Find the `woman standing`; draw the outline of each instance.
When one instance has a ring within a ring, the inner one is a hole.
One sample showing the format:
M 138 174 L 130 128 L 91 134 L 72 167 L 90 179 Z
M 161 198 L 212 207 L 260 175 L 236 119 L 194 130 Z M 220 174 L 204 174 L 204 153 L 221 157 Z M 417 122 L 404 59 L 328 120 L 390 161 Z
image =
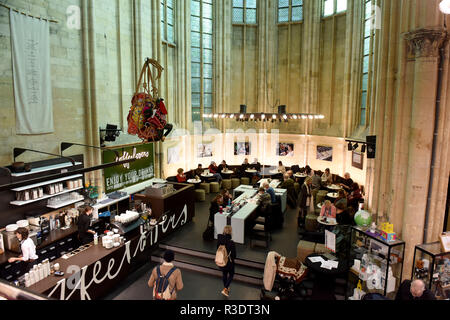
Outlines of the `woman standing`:
M 18 261 L 22 261 L 24 263 L 23 270 L 27 273 L 33 266 L 33 265 L 37 263 L 38 256 L 36 254 L 36 247 L 32 239 L 28 237 L 29 233 L 28 229 L 22 227 L 15 230 L 15 234 L 21 245 L 21 251 L 22 253 L 20 257 L 12 258 L 8 259 L 8 262 L 11 263 Z
M 218 239 L 217 248 L 222 245 L 224 245 L 226 249 L 228 256 L 228 261 L 226 267 L 220 267 L 223 274 L 223 280 L 224 288 L 221 292 L 224 296 L 229 297 L 230 292 L 229 288 L 234 276 L 235 270 L 235 266 L 236 250 L 234 241 L 232 239 L 232 227 L 228 225 L 224 227 L 223 234 L 218 234 Z
M 313 205 L 312 201 L 311 190 L 312 178 L 308 176 L 307 178 L 306 176 L 304 183 L 302 184 L 297 203 L 299 208 L 298 225 L 300 227 L 304 225 L 306 216 L 310 205 Z

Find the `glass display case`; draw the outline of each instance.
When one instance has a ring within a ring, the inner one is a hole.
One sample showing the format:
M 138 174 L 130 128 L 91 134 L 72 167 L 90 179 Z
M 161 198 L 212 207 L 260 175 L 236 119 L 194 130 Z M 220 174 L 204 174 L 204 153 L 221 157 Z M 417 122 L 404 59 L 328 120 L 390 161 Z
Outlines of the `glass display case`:
M 440 242 L 435 242 L 433 243 L 417 245 L 416 244 L 414 254 L 414 261 L 412 273 L 412 280 L 419 279 L 423 280 L 426 284 L 428 289 L 432 291 L 438 299 L 446 299 L 450 298 L 450 252 L 443 252 Z
M 349 271 L 346 296 L 349 300 L 359 300 L 366 293 L 379 293 L 390 299 L 394 299 L 397 290 L 401 282 L 405 247 L 405 242 L 399 239 L 392 241 L 386 241 L 381 238 L 378 231 L 374 233 L 357 226 L 352 226 L 349 254 L 349 265 L 352 265 Z

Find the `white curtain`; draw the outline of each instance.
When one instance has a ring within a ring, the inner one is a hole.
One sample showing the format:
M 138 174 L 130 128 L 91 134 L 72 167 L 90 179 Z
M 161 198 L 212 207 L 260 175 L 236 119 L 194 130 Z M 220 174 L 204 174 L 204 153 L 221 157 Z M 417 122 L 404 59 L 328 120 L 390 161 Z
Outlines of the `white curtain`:
M 52 106 L 52 91 L 50 73 L 50 56 L 49 25 L 48 21 L 32 18 L 10 10 L 11 36 L 14 88 L 16 119 L 16 134 L 37 134 L 50 133 L 54 131 Z

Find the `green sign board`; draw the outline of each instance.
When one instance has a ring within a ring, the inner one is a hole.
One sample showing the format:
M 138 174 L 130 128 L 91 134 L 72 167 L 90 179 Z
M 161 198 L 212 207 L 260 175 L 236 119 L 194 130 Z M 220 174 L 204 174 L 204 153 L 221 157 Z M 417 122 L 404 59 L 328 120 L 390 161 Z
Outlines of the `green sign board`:
M 118 152 L 119 156 L 117 160 L 114 152 L 104 151 L 102 156 L 104 164 L 116 161 L 121 161 L 134 158 L 136 160 L 132 162 L 107 168 L 104 169 L 105 194 L 137 184 L 154 177 L 154 156 L 153 143 L 149 143 L 147 144 L 143 144 L 127 146 L 115 149 L 110 149 Z

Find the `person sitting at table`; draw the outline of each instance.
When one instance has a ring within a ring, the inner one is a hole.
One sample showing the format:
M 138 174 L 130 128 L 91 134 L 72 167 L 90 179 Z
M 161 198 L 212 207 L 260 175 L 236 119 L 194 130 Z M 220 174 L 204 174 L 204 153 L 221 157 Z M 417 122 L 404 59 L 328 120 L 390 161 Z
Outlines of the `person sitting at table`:
M 294 174 L 293 170 L 287 170 L 286 173 L 288 174 L 289 178 L 293 180 L 294 182 Z
M 199 179 L 202 174 L 203 174 L 204 170 L 202 167 L 202 164 L 198 164 L 197 170 L 196 168 L 194 172 L 195 174 L 195 175 L 199 177 Z
M 214 226 L 214 217 L 216 213 L 220 212 L 220 208 L 223 203 L 223 198 L 222 194 L 217 194 L 211 202 L 211 204 L 209 210 L 209 219 L 208 226 Z
M 305 168 L 305 174 L 308 176 L 312 177 L 314 174 L 314 173 L 310 166 L 308 165 L 306 165 Z
M 187 181 L 187 178 L 185 174 L 184 176 L 184 170 L 181 168 L 180 167 L 177 171 L 177 173 L 178 173 L 176 177 L 178 182 L 179 183 L 183 183 Z
M 257 203 L 261 212 L 265 212 L 265 211 L 269 206 L 271 203 L 271 198 L 270 194 L 266 192 L 266 190 L 262 187 L 258 189 L 257 199 Z
M 324 216 L 327 218 L 336 218 L 336 207 L 328 200 L 327 199 L 324 203 L 324 204 L 321 209 L 320 216 L 320 217 Z
M 262 171 L 261 170 L 261 164 L 259 163 L 257 158 L 254 158 L 254 160 L 250 166 L 250 168 L 251 168 L 257 171 L 258 172 Z
M 283 174 L 286 173 L 286 169 L 282 162 L 283 161 L 279 161 L 279 162 L 277 170 L 278 172 Z
M 232 200 L 233 199 L 231 194 L 229 193 L 228 189 L 223 189 L 221 192 L 222 197 L 223 195 L 223 201 L 224 205 L 230 205 L 230 204 Z
M 20 243 L 21 252 L 22 254 L 18 257 L 13 257 L 8 259 L 8 262 L 11 263 L 21 261 L 20 269 L 25 273 L 29 271 L 37 262 L 38 257 L 36 253 L 36 246 L 31 238 L 29 238 L 29 231 L 27 228 L 19 227 L 14 233 Z
M 352 187 L 353 181 L 350 177 L 350 175 L 348 172 L 344 174 L 344 178 L 342 182 L 339 185 L 344 188 L 345 191 L 350 192 Z
M 309 206 L 312 205 L 312 195 L 311 190 L 312 178 L 310 177 L 306 177 L 304 183 L 302 184 L 297 203 L 299 208 L 298 218 L 297 220 L 299 228 L 305 224 L 305 219 L 309 209 Z
M 314 175 L 312 177 L 312 190 L 313 190 L 317 192 L 321 187 L 321 178 L 318 171 L 314 171 Z
M 241 173 L 242 174 L 244 175 L 246 170 L 248 169 L 250 165 L 248 161 L 248 158 L 245 158 L 243 163 L 242 164 L 240 169 Z
M 326 168 L 324 173 L 323 174 L 321 178 L 322 183 L 325 185 L 331 185 L 332 183 L 332 175 L 329 168 Z
M 210 173 L 213 174 L 213 175 L 218 183 L 220 184 L 222 180 L 222 177 L 220 173 L 218 172 L 218 168 L 215 162 L 213 160 L 208 168 Z
M 297 201 L 296 200 L 296 196 L 294 184 L 294 180 L 290 178 L 289 174 L 285 173 L 283 177 L 284 177 L 284 179 L 279 188 L 286 189 L 287 191 L 287 203 L 293 208 L 297 207 L 296 206 Z
M 347 198 L 347 202 L 348 206 L 354 208 L 355 211 L 357 211 L 359 206 L 359 200 L 363 198 L 362 197 L 358 183 L 353 183 L 352 186 L 352 190 L 350 194 L 349 194 Z
M 271 187 L 270 187 L 269 183 L 265 182 L 262 187 L 263 187 L 266 192 L 270 195 L 271 199 L 271 203 L 276 203 L 276 197 L 274 189 Z
M 405 301 L 414 300 L 436 300 L 435 295 L 428 289 L 427 289 L 424 280 L 417 279 L 413 281 L 408 280 L 404 280 L 401 284 L 396 294 L 395 300 L 401 300 Z
M 342 203 L 345 209 L 347 208 L 347 199 L 344 189 L 343 191 L 342 189 L 338 191 L 338 197 L 336 198 L 334 202 L 334 206 L 338 207 L 337 206 Z
M 218 167 L 218 172 L 221 173 L 223 172 L 221 171 L 227 171 L 228 169 L 228 167 L 225 160 L 224 159 Z

